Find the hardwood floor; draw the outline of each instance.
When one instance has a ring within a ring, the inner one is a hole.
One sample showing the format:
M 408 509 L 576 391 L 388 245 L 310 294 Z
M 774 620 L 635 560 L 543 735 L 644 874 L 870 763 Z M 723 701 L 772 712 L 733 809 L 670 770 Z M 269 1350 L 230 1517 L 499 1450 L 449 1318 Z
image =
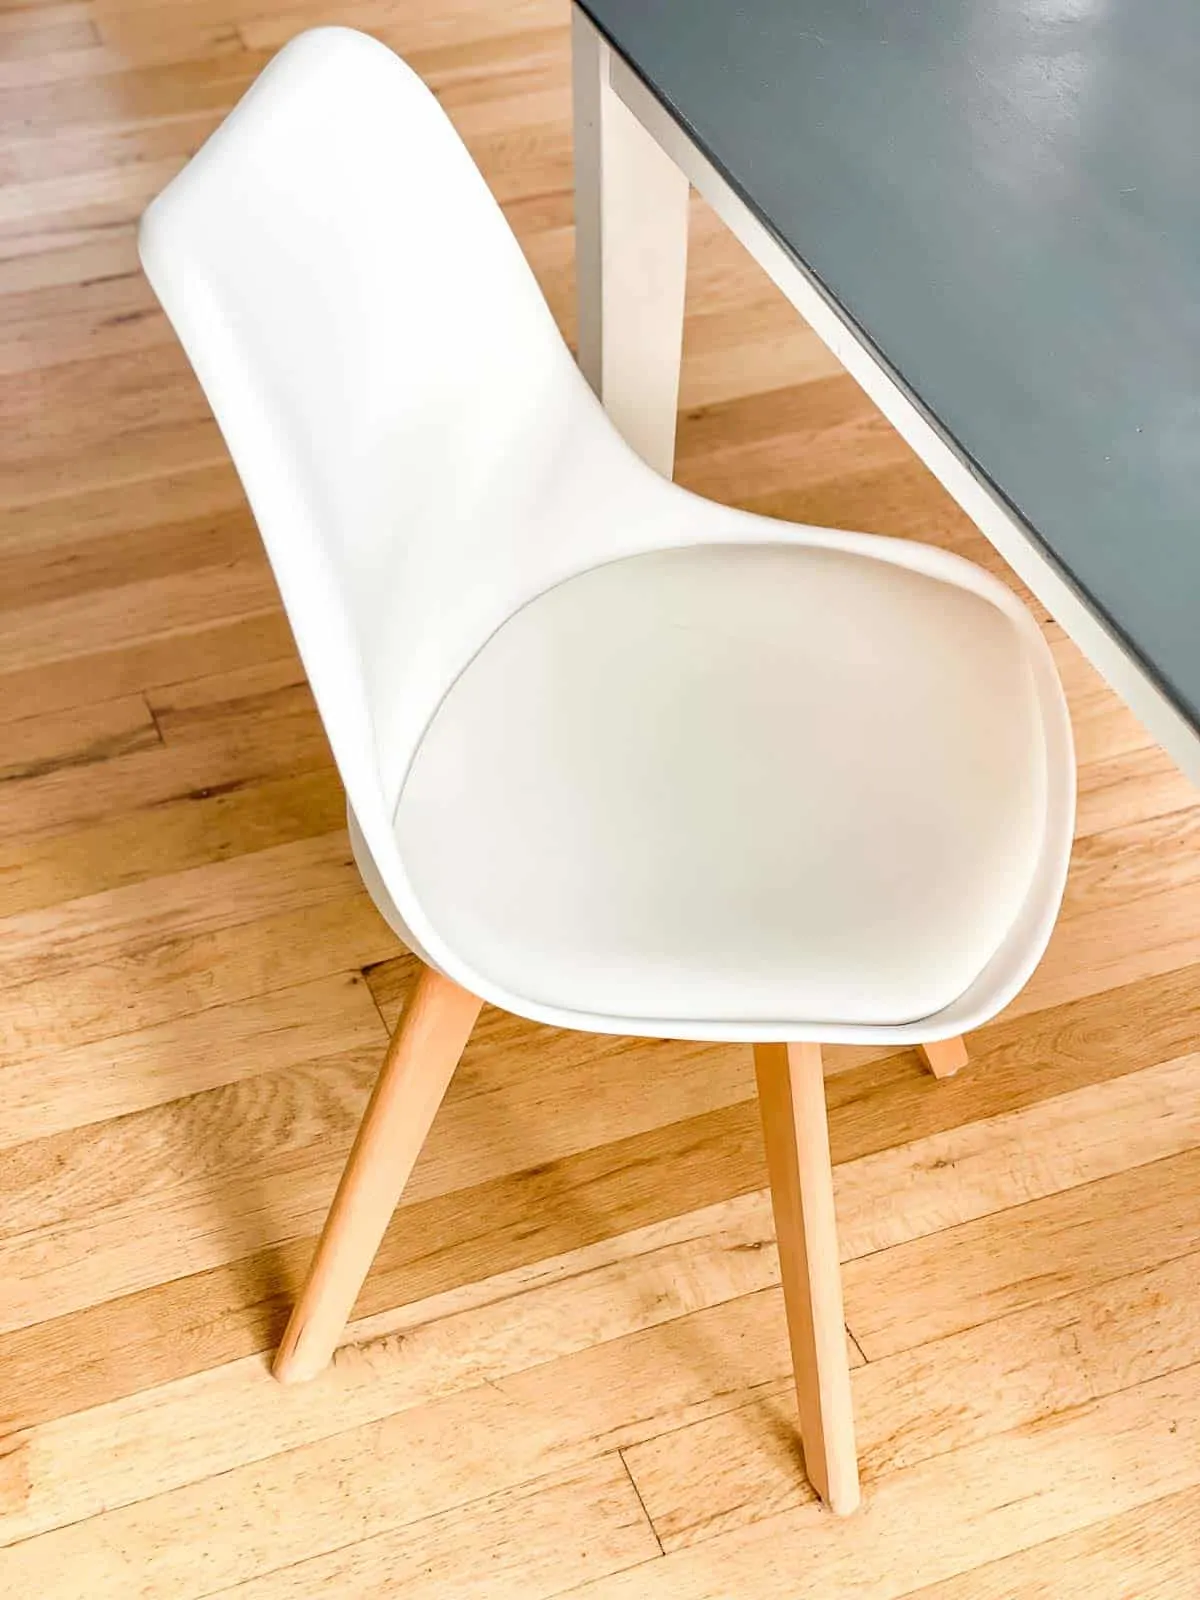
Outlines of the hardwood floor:
M 569 1036 L 486 1011 L 359 1302 L 352 1343 L 315 1384 L 283 1389 L 267 1371 L 413 970 L 362 892 L 349 855 L 340 790 L 249 514 L 201 395 L 135 264 L 135 217 L 282 42 L 310 21 L 347 20 L 382 35 L 433 84 L 501 199 L 566 332 L 573 327 L 568 35 L 565 0 L 350 0 L 338 7 L 252 0 L 18 2 L 0 12 L 0 1553 L 0 1593 L 43 1600 L 361 1597 L 683 1600 L 1003 1600 L 1179 1600 L 1196 1592 L 1200 1553 L 1200 802 L 1049 621 L 1074 712 L 1081 764 L 1079 840 L 1063 918 L 1042 968 L 1006 1015 L 972 1038 L 969 1068 L 939 1084 L 911 1052 L 828 1049 L 826 1066 L 865 1509 L 842 1525 L 817 1506 L 799 1471 L 787 1341 L 748 1048 Z M 792 518 L 931 539 L 1001 571 L 999 561 L 708 212 L 694 208 L 678 477 L 704 494 Z

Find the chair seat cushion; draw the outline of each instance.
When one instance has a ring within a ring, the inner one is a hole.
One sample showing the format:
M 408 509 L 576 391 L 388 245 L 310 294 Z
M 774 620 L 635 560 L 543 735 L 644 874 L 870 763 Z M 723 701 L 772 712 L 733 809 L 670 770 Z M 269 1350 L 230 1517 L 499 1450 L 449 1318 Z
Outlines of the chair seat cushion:
M 702 546 L 630 557 L 575 577 L 533 600 L 499 629 L 452 686 L 424 736 L 401 792 L 394 825 L 413 889 L 431 925 L 473 971 L 515 996 L 581 1013 L 631 1019 L 901 1024 L 933 1015 L 965 991 L 995 953 L 1029 894 L 1044 834 L 1046 748 L 1027 644 L 1010 618 L 983 596 L 890 562 L 832 549 L 782 543 Z

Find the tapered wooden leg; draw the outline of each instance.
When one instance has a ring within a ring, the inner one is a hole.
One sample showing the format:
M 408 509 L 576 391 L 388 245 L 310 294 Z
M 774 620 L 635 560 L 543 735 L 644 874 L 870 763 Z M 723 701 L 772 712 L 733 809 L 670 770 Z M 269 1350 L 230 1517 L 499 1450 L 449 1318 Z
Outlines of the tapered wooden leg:
M 753 1047 L 797 1397 L 804 1461 L 810 1481 L 833 1511 L 844 1516 L 856 1510 L 860 1497 L 823 1074 L 819 1044 L 766 1044 Z
M 946 1078 L 952 1076 L 968 1063 L 968 1054 L 963 1036 L 957 1037 L 919 1046 L 920 1051 L 929 1070 L 938 1078 Z
M 425 967 L 398 1024 L 345 1167 L 304 1288 L 292 1314 L 273 1365 L 274 1375 L 283 1383 L 311 1379 L 328 1364 L 482 1007 L 480 1000 L 439 973 Z

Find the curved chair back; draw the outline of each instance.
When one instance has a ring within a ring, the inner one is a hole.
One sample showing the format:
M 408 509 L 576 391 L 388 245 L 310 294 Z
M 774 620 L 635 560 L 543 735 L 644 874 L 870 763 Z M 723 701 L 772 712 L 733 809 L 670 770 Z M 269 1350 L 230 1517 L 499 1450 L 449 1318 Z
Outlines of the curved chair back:
M 610 427 L 575 365 L 502 213 L 435 97 L 399 58 L 379 42 L 344 28 L 324 28 L 297 37 L 274 59 L 232 114 L 147 211 L 139 238 L 144 267 L 201 380 L 250 499 L 355 814 L 374 852 L 420 735 L 453 679 L 496 627 L 535 593 L 629 546 L 613 507 L 613 483 L 641 467 Z M 580 476 L 604 484 L 604 515 L 588 516 Z

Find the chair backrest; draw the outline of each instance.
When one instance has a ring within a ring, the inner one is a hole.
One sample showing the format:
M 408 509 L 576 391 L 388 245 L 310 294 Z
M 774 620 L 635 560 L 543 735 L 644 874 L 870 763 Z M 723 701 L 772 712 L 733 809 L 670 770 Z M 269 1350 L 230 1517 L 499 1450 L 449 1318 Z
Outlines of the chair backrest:
M 581 450 L 597 473 L 631 461 L 575 366 L 502 213 L 434 96 L 389 48 L 347 28 L 324 28 L 297 37 L 275 58 L 222 126 L 146 212 L 139 241 L 143 264 L 202 382 L 249 496 L 342 774 L 359 819 L 390 812 L 417 741 L 447 687 L 492 631 L 531 596 L 610 553 L 605 519 L 580 515 L 577 472 Z

